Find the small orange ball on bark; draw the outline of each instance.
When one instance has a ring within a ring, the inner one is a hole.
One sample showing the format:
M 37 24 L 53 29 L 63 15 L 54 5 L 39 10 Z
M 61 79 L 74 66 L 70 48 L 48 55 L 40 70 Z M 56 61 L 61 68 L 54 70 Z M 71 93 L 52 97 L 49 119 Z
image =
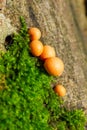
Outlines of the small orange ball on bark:
M 43 51 L 41 55 L 40 54 L 40 59 L 45 60 L 46 58 L 55 57 L 56 55 L 55 50 L 52 46 L 48 45 L 44 45 Z
M 54 89 L 55 93 L 56 93 L 60 96 L 65 96 L 66 94 L 66 90 L 64 86 L 62 85 L 56 85 Z
M 60 58 L 56 57 L 50 57 L 52 58 L 47 58 L 44 63 L 44 67 L 47 72 L 51 75 L 55 76 L 59 76 L 62 75 L 62 74 L 64 70 L 64 64 L 62 60 Z
M 29 36 L 30 34 L 30 39 L 33 40 L 39 40 L 41 36 L 41 32 L 38 28 L 34 27 L 31 27 L 28 31 Z
M 32 54 L 32 55 L 36 56 L 40 56 L 43 51 L 43 45 L 41 41 L 37 40 L 33 40 L 30 44 L 30 50 Z

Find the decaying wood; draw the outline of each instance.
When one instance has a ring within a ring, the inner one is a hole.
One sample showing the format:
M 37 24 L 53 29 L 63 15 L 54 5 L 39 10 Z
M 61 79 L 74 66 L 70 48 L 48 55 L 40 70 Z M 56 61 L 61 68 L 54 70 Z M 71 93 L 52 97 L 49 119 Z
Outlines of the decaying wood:
M 87 57 L 85 48 L 83 44 L 83 40 L 77 20 L 75 18 L 75 13 L 69 0 L 31 0 L 20 0 L 22 1 L 16 0 L 8 0 L 7 3 L 6 8 L 4 12 L 5 16 L 10 18 L 12 23 L 13 27 L 19 27 L 19 16 L 22 15 L 25 17 L 28 27 L 34 26 L 39 28 L 40 29 L 42 33 L 42 37 L 41 39 L 44 44 L 48 44 L 54 46 L 57 54 L 64 62 L 65 66 L 65 68 L 64 72 L 62 76 L 57 78 L 57 83 L 63 84 L 66 88 L 68 94 L 64 97 L 65 105 L 70 108 L 74 108 L 75 107 L 87 109 L 87 79 L 86 81 L 87 73 L 87 66 L 86 57 Z

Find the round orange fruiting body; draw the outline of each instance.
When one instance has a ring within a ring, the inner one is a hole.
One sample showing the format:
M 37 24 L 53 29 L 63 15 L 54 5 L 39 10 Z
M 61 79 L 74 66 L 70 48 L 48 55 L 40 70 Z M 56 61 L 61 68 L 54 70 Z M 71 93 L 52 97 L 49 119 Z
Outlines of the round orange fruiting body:
M 34 27 L 33 27 L 29 29 L 28 32 L 30 36 L 30 39 L 33 40 L 39 40 L 41 36 L 41 32 L 38 28 Z
M 63 73 L 64 69 L 64 64 L 62 60 L 60 58 L 56 57 L 50 57 L 52 58 L 47 58 L 44 63 L 44 67 L 47 72 L 51 75 L 55 76 L 59 76 Z
M 65 96 L 66 94 L 66 90 L 64 86 L 62 85 L 56 85 L 56 87 L 54 89 L 55 93 L 56 93 L 60 96 Z
M 56 56 L 55 49 L 49 45 L 44 45 L 43 51 L 41 55 L 40 54 L 40 59 L 45 60 L 46 58 L 55 57 Z
M 32 54 L 32 55 L 36 56 L 40 56 L 43 51 L 43 45 L 41 41 L 37 40 L 33 40 L 30 44 L 30 50 Z

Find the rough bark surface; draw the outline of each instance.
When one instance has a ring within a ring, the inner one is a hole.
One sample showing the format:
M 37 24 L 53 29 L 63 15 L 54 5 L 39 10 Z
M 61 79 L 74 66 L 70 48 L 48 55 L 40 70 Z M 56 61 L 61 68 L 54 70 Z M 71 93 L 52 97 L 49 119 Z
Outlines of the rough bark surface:
M 16 0 L 7 0 L 7 2 L 5 6 L 0 13 L 0 14 L 4 14 L 5 17 L 10 19 L 11 20 L 10 25 L 17 30 L 19 27 L 19 16 L 23 15 L 25 17 L 28 27 L 35 26 L 35 27 L 39 27 L 42 33 L 42 37 L 41 40 L 42 40 L 44 44 L 48 44 L 54 46 L 56 50 L 57 56 L 58 56 L 63 60 L 65 65 L 65 69 L 63 74 L 62 76 L 57 78 L 57 83 L 61 83 L 65 86 L 67 91 L 67 95 L 63 98 L 65 102 L 65 105 L 70 108 L 78 107 L 79 108 L 83 108 L 85 111 L 87 108 L 87 79 L 86 81 L 87 73 L 87 63 L 86 59 L 87 55 L 86 54 L 86 50 L 83 44 L 83 40 L 82 35 L 80 32 L 80 29 L 75 18 L 75 13 L 69 0 L 31 0 L 20 0 L 22 1 Z M 6 28 L 8 30 L 9 28 L 10 27 Z M 2 40 L 1 44 L 4 41 Z M 4 34 L 4 30 L 3 28 L 3 32 Z M 1 24 L 0 27 L 1 29 Z

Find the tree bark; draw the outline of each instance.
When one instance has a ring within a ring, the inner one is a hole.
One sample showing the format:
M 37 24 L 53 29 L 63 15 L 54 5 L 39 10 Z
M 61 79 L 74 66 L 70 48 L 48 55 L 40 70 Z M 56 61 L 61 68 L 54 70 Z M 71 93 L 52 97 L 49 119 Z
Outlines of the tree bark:
M 55 48 L 57 56 L 61 58 L 64 62 L 65 66 L 64 74 L 60 77 L 56 78 L 57 82 L 64 85 L 67 91 L 67 95 L 63 98 L 65 102 L 65 105 L 69 108 L 82 108 L 86 110 L 87 108 L 87 79 L 86 81 L 87 73 L 87 62 L 86 60 L 87 54 L 84 41 L 83 38 L 78 22 L 76 18 L 76 14 L 74 9 L 70 0 L 32 0 L 20 0 L 22 1 L 16 0 L 8 0 L 7 3 L 6 7 L 3 13 L 4 13 L 5 16 L 10 18 L 13 27 L 18 28 L 19 26 L 19 16 L 23 15 L 25 17 L 28 27 L 34 26 L 39 28 L 41 30 L 42 34 L 41 41 L 45 44 L 51 45 Z

